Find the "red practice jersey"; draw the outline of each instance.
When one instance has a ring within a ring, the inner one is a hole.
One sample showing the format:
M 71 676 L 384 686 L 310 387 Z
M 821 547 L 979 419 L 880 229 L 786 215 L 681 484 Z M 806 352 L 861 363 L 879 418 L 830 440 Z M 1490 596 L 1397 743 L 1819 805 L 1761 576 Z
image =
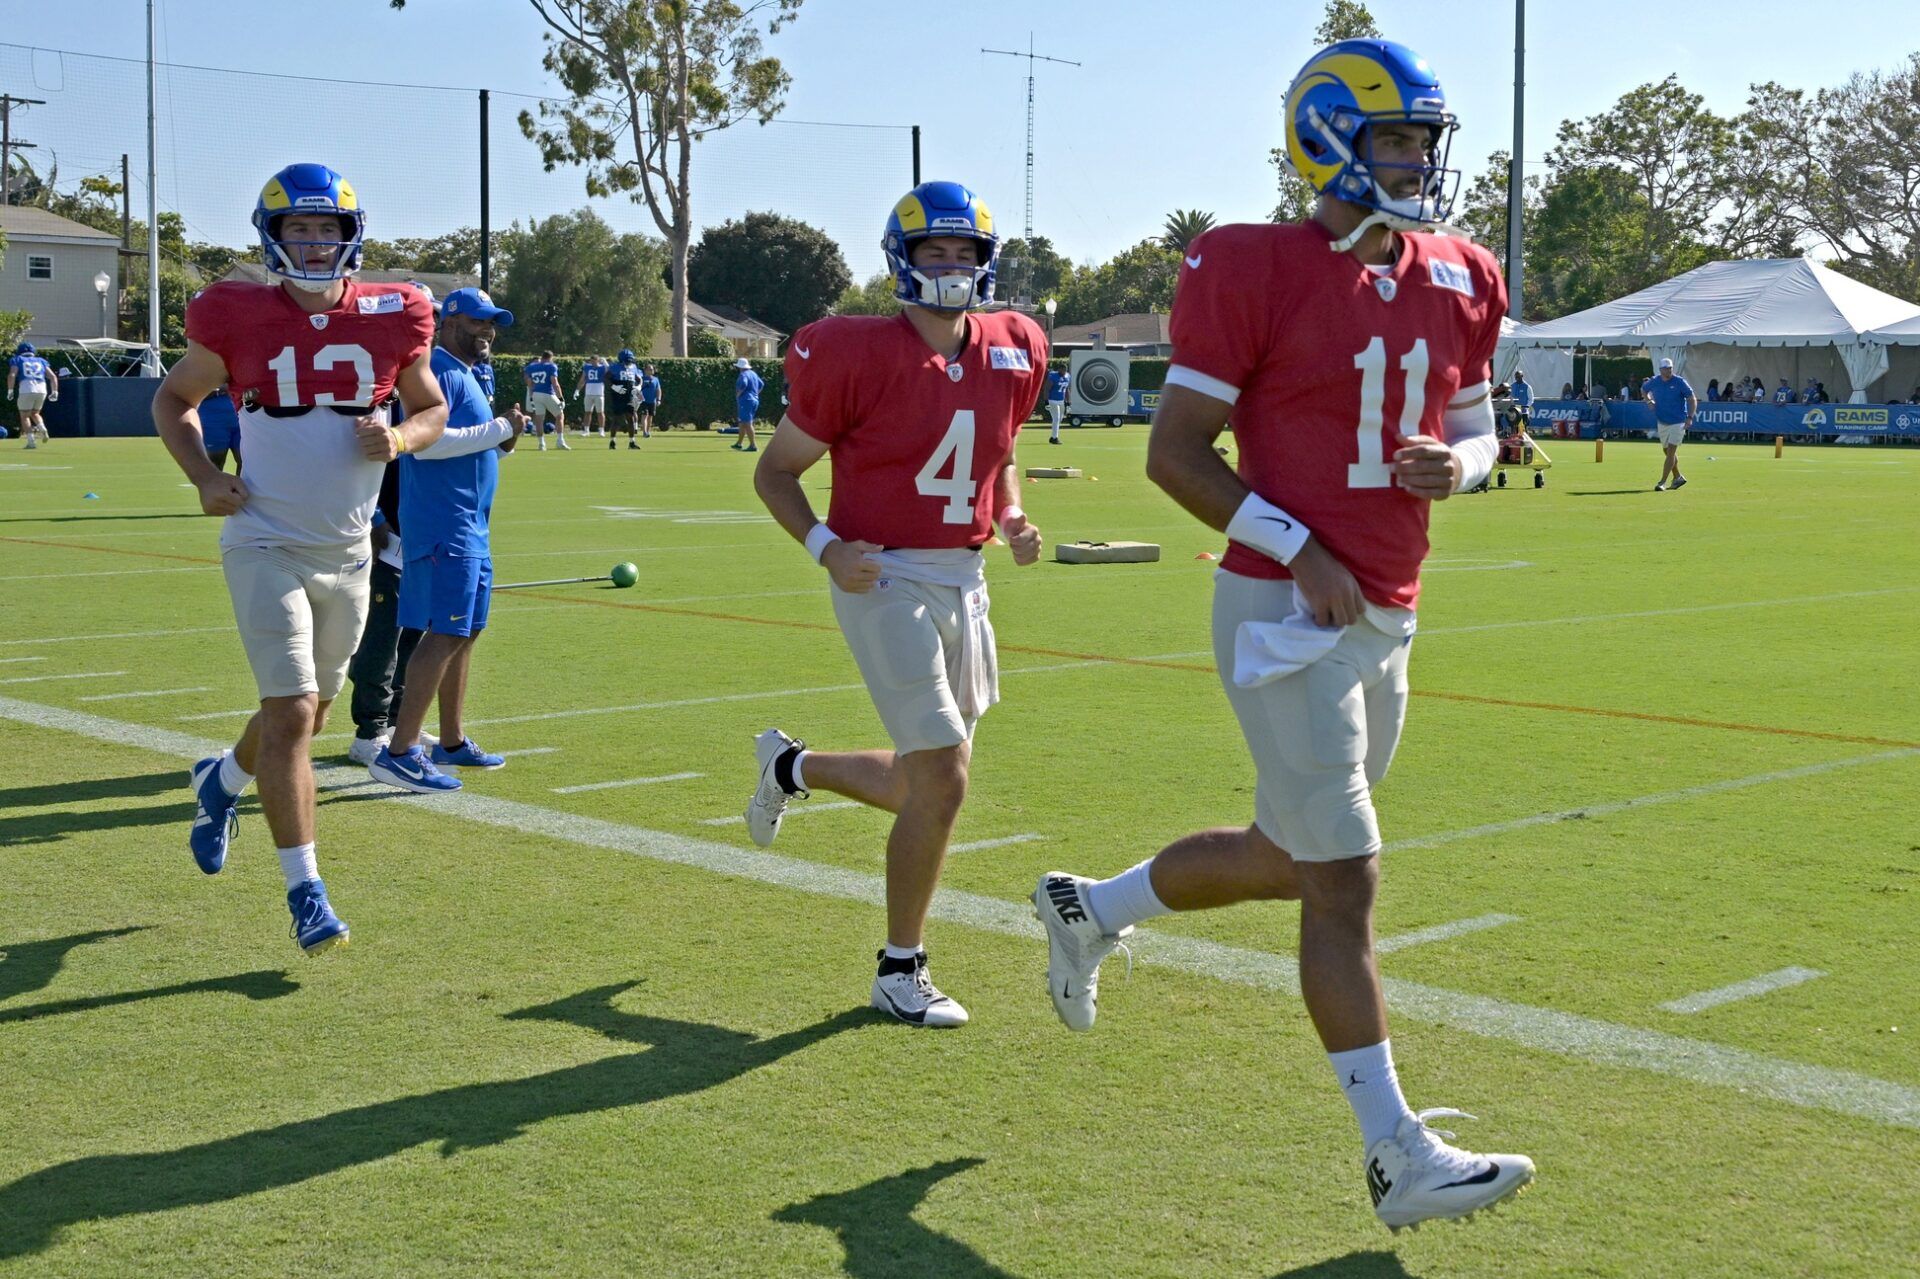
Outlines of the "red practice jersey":
M 1387 466 L 1403 435 L 1444 437 L 1443 414 L 1462 389 L 1488 380 L 1508 296 L 1494 257 L 1468 240 L 1429 234 L 1401 234 L 1398 260 L 1381 276 L 1347 253 L 1330 250 L 1331 234 L 1312 221 L 1286 225 L 1232 225 L 1209 231 L 1189 245 L 1170 319 L 1173 353 L 1168 380 L 1231 402 L 1240 477 L 1255 493 L 1297 517 L 1354 576 L 1369 602 L 1410 609 L 1418 602 L 1420 565 L 1428 552 L 1428 503 L 1397 487 Z M 1222 567 L 1252 578 L 1291 577 L 1286 567 L 1237 541 L 1230 544 Z
M 930 349 L 905 314 L 892 317 L 830 317 L 806 326 L 793 336 L 784 364 L 789 400 L 787 416 L 804 432 L 829 446 L 833 467 L 833 490 L 827 522 L 837 536 L 893 548 L 937 549 L 978 546 L 991 536 L 997 475 L 1012 457 L 1019 429 L 1031 414 L 1045 383 L 1047 344 L 1042 329 L 1023 313 L 1004 311 L 969 315 L 967 345 L 949 362 Z
M 375 405 L 391 394 L 398 373 L 428 351 L 434 334 L 431 305 L 421 292 L 402 285 L 362 285 L 348 279 L 342 298 L 330 310 L 309 316 L 278 285 L 222 280 L 191 298 L 186 311 L 187 338 L 217 354 L 226 366 L 231 397 L 239 407 L 250 390 L 262 406 Z

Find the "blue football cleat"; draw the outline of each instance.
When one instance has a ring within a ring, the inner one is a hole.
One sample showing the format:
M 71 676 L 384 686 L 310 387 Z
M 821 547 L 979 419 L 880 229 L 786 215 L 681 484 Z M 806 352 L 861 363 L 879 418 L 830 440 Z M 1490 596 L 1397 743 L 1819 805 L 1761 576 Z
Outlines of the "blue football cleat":
M 288 902 L 292 917 L 292 936 L 308 955 L 317 955 L 336 945 L 346 945 L 350 939 L 348 925 L 335 914 L 328 899 L 324 884 L 319 878 L 305 881 L 288 892 Z
M 439 771 L 422 747 L 417 744 L 396 757 L 388 747 L 383 746 L 368 769 L 372 780 L 417 793 L 437 793 L 459 790 L 462 785 L 459 779 Z
M 202 759 L 190 772 L 190 783 L 198 802 L 189 838 L 190 849 L 200 869 L 209 876 L 223 870 L 230 840 L 238 825 L 237 809 L 238 797 L 228 793 L 220 782 L 219 773 L 224 755 Z
M 455 750 L 449 751 L 438 741 L 432 745 L 430 757 L 434 765 L 488 769 L 497 769 L 505 766 L 506 761 L 503 755 L 484 751 L 469 739 L 463 737 Z

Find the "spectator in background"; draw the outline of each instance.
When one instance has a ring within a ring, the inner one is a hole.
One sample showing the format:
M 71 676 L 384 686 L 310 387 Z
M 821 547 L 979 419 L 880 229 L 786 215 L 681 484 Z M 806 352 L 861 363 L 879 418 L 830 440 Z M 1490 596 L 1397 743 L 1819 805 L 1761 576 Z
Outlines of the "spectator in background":
M 1709 383 L 1706 395 L 1707 402 L 1719 402 L 1722 398 L 1722 396 L 1718 379 L 1712 379 Z
M 1762 404 L 1767 403 L 1771 397 L 1764 380 L 1756 376 L 1752 380 L 1752 402 Z
M 1574 385 L 1570 381 L 1564 383 L 1559 398 L 1563 400 L 1568 400 L 1576 398 Z
M 1526 382 L 1524 371 L 1516 369 L 1508 391 L 1508 396 L 1524 417 L 1529 413 L 1534 400 L 1534 394 L 1530 385 Z
M 1773 402 L 1777 405 L 1786 405 L 1796 403 L 1798 398 L 1791 386 L 1789 380 L 1782 377 L 1773 395 Z
M 1619 399 L 1623 402 L 1630 402 L 1632 398 L 1631 388 L 1629 384 L 1623 384 L 1619 393 Z

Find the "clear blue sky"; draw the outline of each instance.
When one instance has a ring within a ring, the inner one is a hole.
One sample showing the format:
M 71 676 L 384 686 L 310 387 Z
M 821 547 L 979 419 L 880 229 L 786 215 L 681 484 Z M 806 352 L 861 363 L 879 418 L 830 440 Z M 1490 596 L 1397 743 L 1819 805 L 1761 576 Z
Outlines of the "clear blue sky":
M 1320 0 L 1024 0 L 975 0 L 963 13 L 867 0 L 809 0 L 798 19 L 768 44 L 794 76 L 786 120 L 922 125 L 924 175 L 963 179 L 987 196 L 1007 234 L 1018 234 L 1024 199 L 1025 61 L 980 54 L 980 46 L 1027 47 L 1085 64 L 1039 67 L 1035 229 L 1075 260 L 1100 260 L 1155 231 L 1173 207 L 1205 208 L 1225 220 L 1263 218 L 1274 201 L 1268 150 L 1279 141 L 1278 106 L 1289 78 L 1310 52 Z M 267 173 L 294 158 L 330 159 L 356 179 L 381 235 L 430 234 L 473 219 L 471 97 L 386 93 L 280 80 L 232 94 L 218 78 L 177 75 L 160 96 L 161 206 L 179 209 L 201 236 L 243 242 L 252 193 Z M 1527 157 L 1544 157 L 1560 120 L 1600 111 L 1626 89 L 1673 73 L 1723 114 L 1739 110 L 1750 82 L 1771 79 L 1810 90 L 1920 51 L 1920 0 L 1853 0 L 1817 11 L 1787 0 L 1612 0 L 1603 4 L 1531 1 L 1528 40 Z M 376 0 L 293 7 L 274 0 L 162 0 L 162 61 L 308 76 L 471 87 L 537 96 L 554 88 L 540 67 L 540 23 L 526 0 L 413 0 L 403 14 Z M 762 129 L 710 148 L 699 217 L 710 222 L 754 207 L 795 211 L 829 227 L 863 274 L 879 265 L 875 242 L 888 200 L 909 178 L 905 135 L 877 130 L 810 130 Z M 1513 0 L 1368 0 L 1383 30 L 1429 58 L 1463 121 L 1454 160 L 1471 178 L 1512 136 Z M 82 63 L 0 49 L 0 89 L 51 100 L 18 118 L 17 131 L 60 152 L 66 175 L 106 167 L 131 148 L 137 172 L 144 149 L 140 67 L 92 67 L 115 82 L 92 84 Z M 68 0 L 46 7 L 7 0 L 9 43 L 140 59 L 145 35 L 138 0 Z M 496 98 L 494 224 L 584 204 L 578 173 L 543 174 L 507 117 L 524 102 Z M 601 205 L 618 225 L 651 231 L 643 212 Z

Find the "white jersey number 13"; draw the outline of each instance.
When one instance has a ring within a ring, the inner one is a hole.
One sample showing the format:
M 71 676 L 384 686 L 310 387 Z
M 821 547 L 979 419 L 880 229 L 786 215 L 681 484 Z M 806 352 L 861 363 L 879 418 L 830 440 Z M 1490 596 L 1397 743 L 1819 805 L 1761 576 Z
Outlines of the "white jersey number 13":
M 1375 335 L 1363 351 L 1354 356 L 1354 365 L 1363 373 L 1357 431 L 1358 460 L 1347 467 L 1349 488 L 1379 488 L 1392 486 L 1394 480 L 1387 461 L 1383 430 L 1388 426 L 1383 411 L 1387 365 L 1384 339 Z M 1405 377 L 1405 400 L 1397 433 L 1418 433 L 1425 400 L 1425 385 L 1429 364 L 1426 340 L 1417 338 L 1409 352 L 1400 359 L 1399 366 Z
M 975 419 L 973 410 L 958 410 L 954 415 L 946 432 L 931 456 L 916 477 L 916 489 L 922 495 L 946 499 L 941 522 L 948 524 L 970 524 L 973 519 L 973 504 L 978 485 L 972 477 L 975 435 Z M 950 474 L 943 477 L 940 473 L 950 460 L 952 464 Z

